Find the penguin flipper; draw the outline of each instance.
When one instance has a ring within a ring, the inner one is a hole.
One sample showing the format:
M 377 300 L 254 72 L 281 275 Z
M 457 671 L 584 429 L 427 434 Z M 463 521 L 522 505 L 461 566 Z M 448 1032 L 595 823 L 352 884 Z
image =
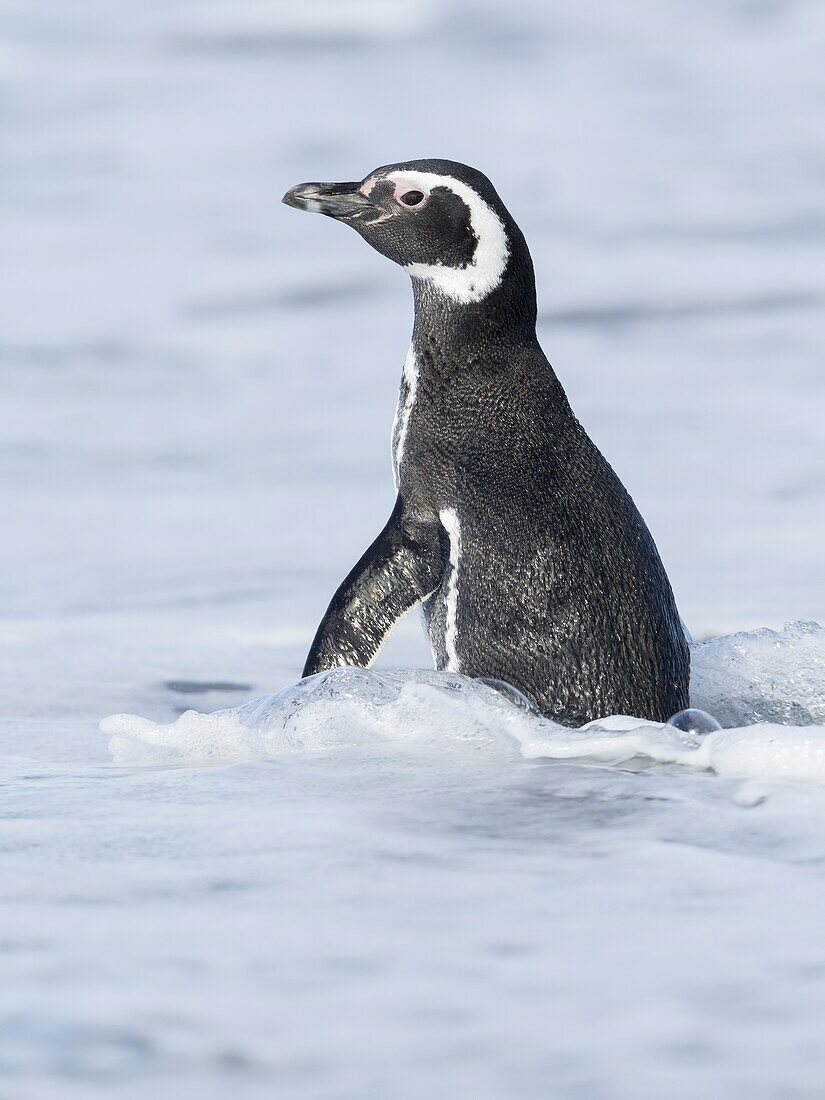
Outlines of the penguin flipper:
M 310 649 L 303 672 L 304 677 L 332 668 L 345 665 L 367 667 L 375 657 L 392 627 L 405 613 L 425 600 L 440 585 L 448 558 L 442 526 L 434 519 L 430 522 L 407 516 L 402 499 L 399 495 L 389 521 L 337 590 L 318 629 Z

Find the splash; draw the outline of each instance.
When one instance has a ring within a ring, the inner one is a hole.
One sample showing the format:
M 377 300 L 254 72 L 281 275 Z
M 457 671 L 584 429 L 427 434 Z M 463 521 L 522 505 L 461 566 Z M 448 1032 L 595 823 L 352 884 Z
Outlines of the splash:
M 452 673 L 414 670 L 377 671 L 353 668 L 334 669 L 237 708 L 206 714 L 188 711 L 172 724 L 158 724 L 134 715 L 114 715 L 101 723 L 115 761 L 135 765 L 217 763 L 352 746 L 401 743 L 463 746 L 474 751 L 495 746 L 533 760 L 571 760 L 617 765 L 636 759 L 736 777 L 825 783 L 825 631 L 813 623 L 790 624 L 781 632 L 762 630 L 720 638 L 693 648 L 693 704 L 716 714 L 727 728 L 703 735 L 626 716 L 612 716 L 573 730 L 536 715 L 493 684 Z

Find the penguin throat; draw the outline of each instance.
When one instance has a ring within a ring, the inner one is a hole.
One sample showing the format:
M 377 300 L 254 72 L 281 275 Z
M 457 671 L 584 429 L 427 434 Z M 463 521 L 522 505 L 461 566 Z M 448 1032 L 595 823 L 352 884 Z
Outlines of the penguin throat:
M 405 267 L 412 278 L 426 281 L 452 302 L 467 304 L 480 302 L 501 285 L 510 255 L 510 245 L 504 224 L 496 211 L 467 184 L 450 176 L 433 173 L 419 172 L 412 174 L 397 172 L 387 178 L 403 177 L 428 190 L 437 187 L 446 187 L 459 197 L 469 209 L 470 227 L 476 243 L 472 259 L 464 266 L 454 267 L 438 263 L 412 263 Z
M 505 355 L 505 349 L 536 343 L 536 296 L 529 256 L 523 270 L 523 278 L 515 278 L 509 271 L 493 294 L 479 303 L 461 303 L 448 296 L 429 281 L 413 279 L 414 317 L 412 345 L 417 354 L 420 367 L 429 369 L 433 363 L 446 360 L 454 363 L 469 362 L 498 348 Z

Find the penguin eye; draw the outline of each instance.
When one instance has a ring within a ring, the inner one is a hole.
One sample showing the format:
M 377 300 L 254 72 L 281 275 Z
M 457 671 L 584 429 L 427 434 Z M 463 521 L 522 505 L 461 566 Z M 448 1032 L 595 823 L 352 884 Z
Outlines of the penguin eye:
M 418 190 L 410 190 L 400 196 L 399 200 L 404 206 L 413 207 L 419 205 L 425 198 L 424 193 Z

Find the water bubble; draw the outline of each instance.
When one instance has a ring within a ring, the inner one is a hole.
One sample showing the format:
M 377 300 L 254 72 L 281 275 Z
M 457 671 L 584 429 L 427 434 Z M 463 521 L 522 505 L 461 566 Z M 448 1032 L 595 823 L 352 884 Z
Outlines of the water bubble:
M 534 716 L 540 716 L 540 712 L 533 702 L 521 691 L 508 682 L 498 679 L 486 677 L 477 677 L 475 681 L 482 683 L 496 691 L 518 708 Z
M 675 714 L 668 720 L 667 724 L 685 733 L 696 736 L 702 736 L 722 729 L 721 725 L 715 717 L 703 710 L 696 708 L 688 708 Z

